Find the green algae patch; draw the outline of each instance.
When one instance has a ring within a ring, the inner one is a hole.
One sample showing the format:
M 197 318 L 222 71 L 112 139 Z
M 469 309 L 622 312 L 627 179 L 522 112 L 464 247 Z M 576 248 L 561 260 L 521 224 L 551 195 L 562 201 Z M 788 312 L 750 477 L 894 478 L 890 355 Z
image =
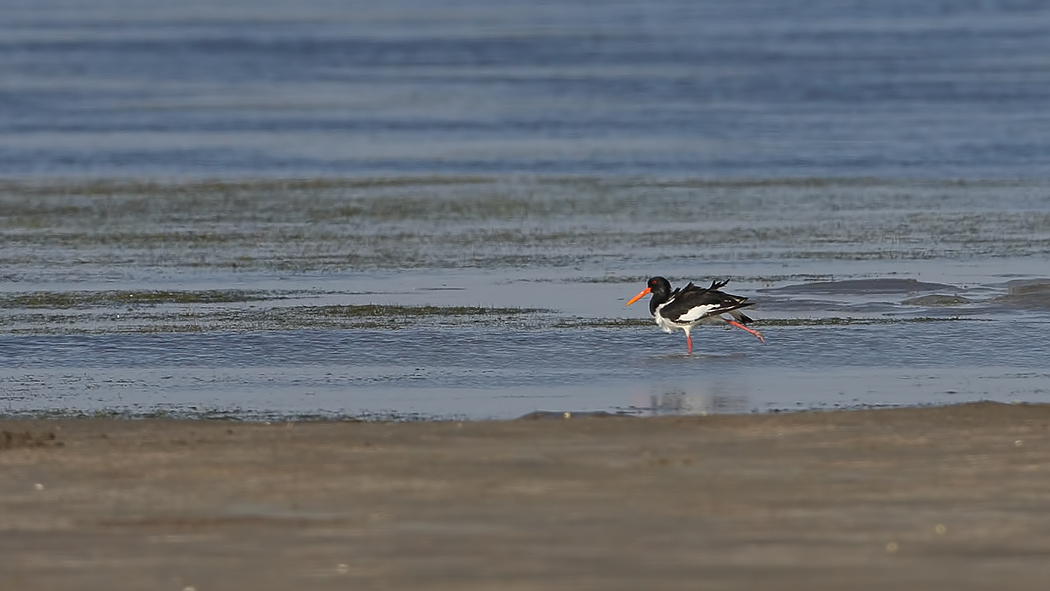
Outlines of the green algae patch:
M 552 328 L 568 329 L 575 328 L 623 328 L 650 327 L 654 325 L 652 318 L 586 318 L 578 317 L 576 318 L 561 319 L 553 324 Z
M 304 308 L 303 311 L 326 316 L 361 317 L 404 317 L 427 316 L 473 316 L 486 315 L 507 316 L 548 312 L 548 310 L 529 308 L 498 308 L 467 306 L 434 306 L 430 305 L 420 306 L 380 305 L 336 305 Z
M 102 294 L 59 294 L 66 297 L 20 299 L 20 307 L 0 307 L 6 314 L 0 315 L 0 328 L 11 334 L 103 334 L 225 332 L 290 330 L 398 329 L 425 326 L 512 326 L 521 328 L 550 323 L 541 316 L 552 311 L 532 308 L 505 308 L 472 306 L 340 305 L 261 305 L 261 307 L 236 305 L 244 301 L 263 300 L 276 304 L 276 300 L 293 296 L 255 297 L 264 292 L 242 293 L 238 298 L 229 293 L 194 292 L 188 295 L 180 292 L 135 293 L 138 297 L 113 297 L 117 292 Z M 191 304 L 191 307 L 169 308 L 152 305 L 161 304 Z M 219 305 L 192 307 L 203 303 Z
M 1044 183 L 999 184 L 865 179 L 782 179 L 676 180 L 485 176 L 165 182 L 106 180 L 79 182 L 0 181 L 0 231 L 6 236 L 0 266 L 10 278 L 34 277 L 62 282 L 98 279 L 119 268 L 128 276 L 141 278 L 176 269 L 222 273 L 371 271 L 376 269 L 659 268 L 669 261 L 692 261 L 702 270 L 704 261 L 802 261 L 799 274 L 733 278 L 763 284 L 832 279 L 814 272 L 826 261 L 969 260 L 978 257 L 1042 258 L 1050 247 L 1050 215 L 1043 206 Z M 580 279 L 584 282 L 614 283 L 633 276 Z M 701 280 L 703 273 L 681 279 Z
M 273 294 L 266 292 L 256 292 L 236 290 L 166 291 L 159 290 L 127 291 L 119 291 L 83 292 L 54 292 L 46 291 L 0 295 L 0 308 L 27 308 L 68 309 L 126 305 L 195 304 L 233 303 L 276 299 Z
M 119 178 L 78 181 L 33 182 L 29 181 L 0 181 L 0 192 L 30 196 L 59 195 L 105 196 L 138 194 L 164 197 L 174 195 L 212 193 L 327 190 L 334 189 L 358 189 L 390 187 L 410 187 L 434 185 L 457 185 L 490 184 L 496 182 L 496 178 L 479 176 L 394 176 L 390 177 L 355 178 L 250 179 L 244 180 L 225 180 L 217 179 L 182 182 L 143 181 Z

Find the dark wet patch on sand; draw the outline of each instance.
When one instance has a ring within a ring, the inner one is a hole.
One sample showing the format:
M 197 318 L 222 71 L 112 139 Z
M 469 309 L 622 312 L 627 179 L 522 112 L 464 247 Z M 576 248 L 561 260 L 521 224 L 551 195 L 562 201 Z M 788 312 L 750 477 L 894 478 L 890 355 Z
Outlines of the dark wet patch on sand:
M 58 440 L 55 431 L 41 431 L 19 430 L 14 431 L 4 430 L 0 430 L 0 451 L 15 449 L 61 447 L 65 444 Z
M 1039 280 L 1014 281 L 1007 283 L 1008 293 L 1003 296 L 994 298 L 991 302 L 1013 308 L 1032 310 L 1050 310 L 1050 279 L 1041 279 Z
M 943 284 L 923 282 L 913 279 L 878 278 L 874 279 L 865 279 L 811 283 L 759 290 L 768 293 L 801 294 L 853 295 L 910 293 L 938 291 L 958 291 L 955 287 Z
M 903 305 L 927 307 L 950 307 L 970 304 L 974 301 L 961 296 L 937 294 L 928 295 L 907 299 L 901 302 Z

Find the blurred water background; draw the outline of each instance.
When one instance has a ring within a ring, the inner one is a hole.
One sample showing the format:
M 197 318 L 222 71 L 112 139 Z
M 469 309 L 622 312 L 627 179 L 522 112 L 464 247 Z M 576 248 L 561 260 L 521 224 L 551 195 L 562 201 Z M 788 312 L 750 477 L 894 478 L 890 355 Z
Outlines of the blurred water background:
M 1050 6 L 1019 0 L 841 2 L 836 0 L 482 2 L 474 0 L 394 0 L 380 4 L 330 0 L 108 1 L 3 0 L 0 5 L 0 172 L 6 176 L 282 177 L 422 174 L 551 174 L 743 177 L 858 176 L 924 178 L 1046 178 L 1050 162 Z

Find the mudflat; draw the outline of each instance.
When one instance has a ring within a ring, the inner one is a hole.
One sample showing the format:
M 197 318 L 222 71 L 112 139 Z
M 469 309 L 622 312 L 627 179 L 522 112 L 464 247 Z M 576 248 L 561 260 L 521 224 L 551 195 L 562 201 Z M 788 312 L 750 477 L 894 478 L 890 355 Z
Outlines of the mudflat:
M 1045 589 L 1050 573 L 1050 406 L 981 403 L 946 407 L 757 415 L 651 418 L 578 417 L 497 422 L 368 423 L 350 422 L 244 423 L 228 421 L 80 419 L 0 421 L 0 590 L 173 589 L 177 590 L 360 589 Z

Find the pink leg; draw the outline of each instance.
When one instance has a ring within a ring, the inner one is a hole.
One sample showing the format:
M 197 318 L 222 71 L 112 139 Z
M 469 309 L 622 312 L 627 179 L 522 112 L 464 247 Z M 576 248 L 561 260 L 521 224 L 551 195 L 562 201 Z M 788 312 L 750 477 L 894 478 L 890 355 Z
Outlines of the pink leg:
M 687 352 L 688 354 L 692 354 L 692 350 L 693 346 L 692 344 L 691 337 L 688 333 L 686 333 L 687 341 Z
M 753 329 L 749 328 L 738 322 L 733 320 L 726 320 L 727 323 L 731 325 L 744 330 L 751 334 L 757 338 L 762 342 L 765 343 L 763 335 L 759 332 Z

